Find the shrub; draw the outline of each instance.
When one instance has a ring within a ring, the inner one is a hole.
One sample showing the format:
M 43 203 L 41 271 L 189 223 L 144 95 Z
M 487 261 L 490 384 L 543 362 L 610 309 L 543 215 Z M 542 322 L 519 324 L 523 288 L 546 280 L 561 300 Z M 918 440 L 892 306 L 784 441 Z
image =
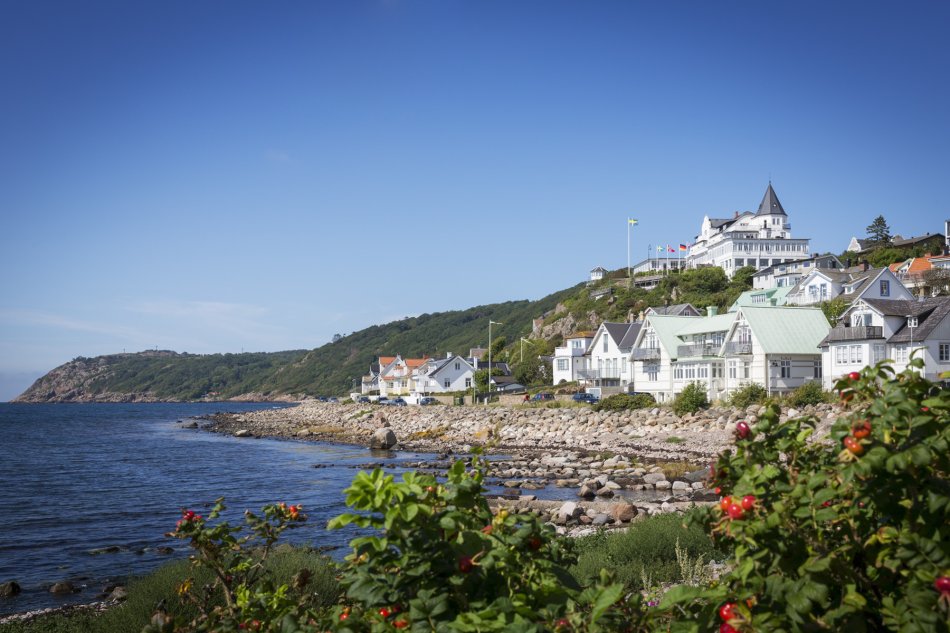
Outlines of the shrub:
M 484 466 L 476 456 L 472 473 L 467 472 L 464 461 L 452 465 L 443 484 L 430 474 L 406 473 L 399 482 L 380 470 L 359 473 L 346 491 L 348 505 L 359 513 L 343 514 L 330 522 L 330 529 L 350 525 L 378 530 L 377 534 L 362 536 L 351 541 L 352 551 L 342 572 L 341 581 L 346 590 L 347 604 L 336 608 L 323 619 L 323 627 L 349 631 L 385 631 L 393 627 L 413 630 L 470 631 L 614 630 L 641 617 L 638 596 L 619 608 L 624 586 L 610 582 L 603 575 L 583 592 L 566 570 L 574 561 L 570 541 L 556 538 L 553 528 L 533 515 L 513 515 L 502 509 L 494 518 L 483 495 Z
M 617 411 L 639 409 L 646 408 L 655 405 L 655 400 L 651 395 L 643 393 L 632 395 L 624 393 L 619 393 L 607 397 L 597 402 L 592 408 L 596 411 Z
M 735 390 L 729 397 L 729 404 L 734 407 L 743 409 L 754 404 L 761 404 L 769 397 L 766 388 L 756 383 L 745 383 Z
M 790 406 L 797 407 L 803 407 L 809 405 L 814 405 L 830 401 L 832 396 L 829 392 L 824 391 L 819 381 L 811 381 L 794 390 L 787 398 L 787 401 Z
M 687 385 L 675 398 L 672 405 L 673 411 L 678 415 L 694 412 L 707 407 L 708 403 L 706 388 L 701 382 L 694 382 Z
M 717 541 L 733 550 L 728 573 L 710 588 L 678 587 L 667 594 L 662 605 L 675 618 L 688 614 L 702 622 L 715 623 L 718 608 L 728 602 L 728 624 L 739 631 L 950 631 L 950 542 L 945 535 L 950 519 L 950 390 L 943 390 L 920 376 L 922 360 L 910 361 L 918 371 L 908 369 L 895 377 L 891 369 L 880 364 L 836 385 L 850 411 L 833 425 L 828 441 L 811 441 L 818 419 L 811 417 L 780 422 L 778 406 L 771 406 L 754 428 L 737 438 L 735 449 L 724 452 L 714 467 L 716 483 L 728 497 L 721 505 L 705 511 L 703 521 Z

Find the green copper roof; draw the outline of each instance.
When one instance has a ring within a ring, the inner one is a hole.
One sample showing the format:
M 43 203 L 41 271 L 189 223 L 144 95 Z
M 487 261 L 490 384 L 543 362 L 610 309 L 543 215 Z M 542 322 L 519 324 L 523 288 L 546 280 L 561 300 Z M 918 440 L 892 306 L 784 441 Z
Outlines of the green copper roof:
M 725 314 L 709 317 L 695 317 L 691 318 L 676 332 L 676 336 L 683 337 L 697 334 L 729 330 L 736 317 L 735 313 L 727 313 Z
M 653 314 L 645 318 L 653 327 L 661 343 L 668 354 L 675 358 L 676 356 L 677 346 L 682 344 L 682 340 L 677 337 L 678 330 L 693 321 L 702 319 L 699 317 L 692 317 L 657 315 Z
M 786 286 L 767 289 L 752 290 L 743 292 L 729 308 L 729 312 L 735 312 L 739 309 L 745 307 L 767 307 L 784 306 L 786 303 L 786 297 L 795 286 Z M 757 303 L 753 302 L 753 297 L 759 295 L 766 295 L 766 303 Z M 770 305 L 772 300 L 775 300 L 775 306 Z
M 767 354 L 815 354 L 820 353 L 818 345 L 827 335 L 831 327 L 821 309 L 800 307 L 742 307 L 741 313 L 749 324 L 754 338 Z

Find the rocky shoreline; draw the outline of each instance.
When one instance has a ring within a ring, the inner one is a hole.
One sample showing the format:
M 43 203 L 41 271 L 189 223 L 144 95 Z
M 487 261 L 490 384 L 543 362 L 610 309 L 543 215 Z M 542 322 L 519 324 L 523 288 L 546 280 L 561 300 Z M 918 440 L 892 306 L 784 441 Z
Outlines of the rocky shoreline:
M 680 417 L 661 407 L 623 412 L 596 412 L 586 406 L 462 406 L 402 407 L 305 401 L 294 407 L 207 416 L 208 423 L 200 426 L 210 431 L 246 438 L 264 437 L 345 443 L 385 449 L 395 448 L 439 454 L 436 460 L 404 464 L 409 468 L 440 475 L 451 463 L 450 455 L 467 457 L 476 445 L 491 455 L 485 481 L 505 491 L 491 502 L 495 506 L 533 512 L 559 527 L 559 532 L 578 536 L 597 528 L 620 527 L 639 517 L 665 512 L 681 512 L 695 505 L 716 502 L 716 494 L 706 487 L 707 463 L 733 442 L 737 421 L 756 422 L 765 409 L 757 405 L 745 409 L 713 408 Z M 827 430 L 841 412 L 836 406 L 826 404 L 782 411 L 783 418 L 814 414 L 819 420 L 819 426 Z M 572 489 L 578 501 L 544 501 L 532 494 L 550 487 Z

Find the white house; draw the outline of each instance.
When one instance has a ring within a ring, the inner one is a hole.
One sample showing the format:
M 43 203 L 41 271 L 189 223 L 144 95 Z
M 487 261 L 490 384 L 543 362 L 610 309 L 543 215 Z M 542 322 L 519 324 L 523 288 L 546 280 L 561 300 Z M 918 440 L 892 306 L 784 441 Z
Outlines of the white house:
M 420 395 L 468 390 L 472 388 L 474 371 L 474 366 L 464 358 L 449 352 L 445 358 L 435 359 L 429 358 L 413 372 L 414 384 L 413 393 Z
M 589 359 L 585 354 L 594 337 L 594 332 L 578 332 L 565 338 L 564 345 L 555 348 L 552 361 L 553 373 L 553 384 L 557 385 L 563 382 L 572 382 L 578 380 L 580 376 L 580 372 L 588 369 L 587 363 Z
M 722 352 L 725 365 L 725 392 L 732 392 L 747 383 L 755 383 L 765 387 L 769 394 L 784 393 L 795 389 L 810 381 L 822 381 L 822 354 L 819 346 L 830 330 L 830 324 L 821 309 L 814 308 L 776 307 L 744 307 L 735 312 L 736 318 L 726 337 Z
M 788 217 L 770 183 L 756 212 L 737 213 L 732 219 L 715 219 L 704 216 L 700 231 L 689 250 L 686 260 L 690 268 L 706 266 L 720 266 L 730 278 L 737 269 L 750 265 L 760 269 L 809 257 L 809 239 L 793 239 Z
M 821 377 L 821 353 L 818 347 L 830 327 L 821 310 L 807 308 L 744 307 L 719 316 L 713 309 L 707 317 L 647 316 L 632 350 L 637 391 L 649 392 L 659 401 L 671 400 L 690 383 L 699 382 L 705 385 L 709 399 L 720 399 L 746 383 L 758 383 L 771 392 L 784 392 Z
M 675 316 L 652 313 L 647 315 L 630 352 L 630 359 L 633 365 L 636 391 L 650 393 L 659 403 L 670 400 L 691 382 L 701 381 L 707 384 L 709 397 L 716 398 L 720 392 L 723 367 L 720 354 L 725 335 L 735 317 L 734 313 L 720 315 L 712 308 L 707 310 L 708 316 Z
M 811 258 L 787 262 L 769 266 L 759 271 L 752 278 L 754 290 L 765 289 L 779 287 L 792 287 L 804 276 L 816 269 L 842 270 L 844 267 L 835 255 L 813 255 Z
M 948 383 L 939 375 L 950 370 L 950 297 L 934 297 L 917 300 L 864 299 L 854 302 L 842 316 L 837 326 L 830 330 L 822 345 L 825 388 L 830 389 L 839 378 L 846 374 L 889 358 L 896 372 L 905 369 L 912 354 L 923 358 L 925 363 L 924 376 L 930 380 Z
M 786 298 L 786 305 L 813 305 L 842 296 L 851 301 L 865 298 L 912 299 L 912 294 L 889 268 L 868 268 L 861 266 L 838 272 L 826 269 L 814 270 L 803 278 L 791 289 Z
M 596 283 L 603 279 L 608 271 L 602 267 L 598 266 L 590 271 L 588 285 Z
M 587 368 L 579 371 L 577 375 L 578 379 L 591 385 L 601 387 L 628 387 L 633 381 L 629 359 L 629 350 L 641 325 L 639 322 L 625 323 L 603 322 L 594 334 L 587 351 Z

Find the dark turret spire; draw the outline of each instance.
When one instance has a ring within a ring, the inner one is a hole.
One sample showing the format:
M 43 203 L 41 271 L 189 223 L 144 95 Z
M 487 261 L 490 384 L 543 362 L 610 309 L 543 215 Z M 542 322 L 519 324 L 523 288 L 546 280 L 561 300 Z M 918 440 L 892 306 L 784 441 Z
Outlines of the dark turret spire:
M 772 186 L 770 181 L 761 203 L 760 204 L 756 215 L 787 215 L 784 210 Z

